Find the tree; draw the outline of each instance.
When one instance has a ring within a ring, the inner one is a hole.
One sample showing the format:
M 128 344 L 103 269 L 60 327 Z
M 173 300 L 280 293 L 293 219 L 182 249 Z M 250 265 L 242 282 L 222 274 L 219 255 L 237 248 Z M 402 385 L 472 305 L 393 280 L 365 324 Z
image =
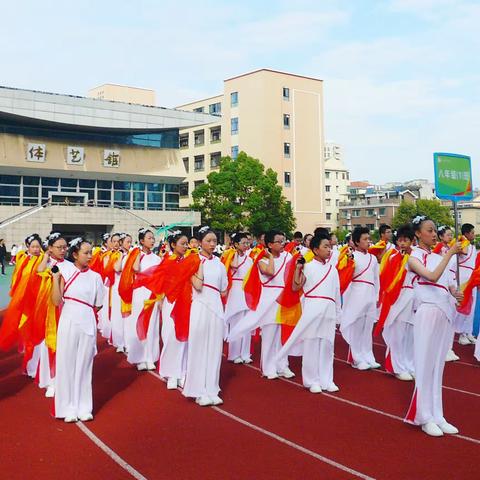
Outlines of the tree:
M 222 157 L 219 171 L 210 173 L 207 177 L 208 182 L 197 187 L 192 193 L 193 203 L 191 207 L 201 212 L 203 222 L 215 229 L 230 232 L 242 230 L 247 230 L 255 234 L 274 229 L 290 234 L 295 227 L 295 221 L 290 204 L 282 194 L 282 189 L 277 180 L 277 174 L 270 168 L 265 170 L 264 165 L 258 160 L 249 156 L 244 152 L 240 152 L 236 160 L 229 157 Z
M 339 243 L 344 243 L 347 236 L 350 233 L 348 229 L 344 228 L 338 228 L 332 232 L 337 238 Z
M 402 201 L 394 216 L 392 223 L 392 227 L 395 228 L 410 222 L 416 215 L 425 215 L 432 219 L 437 225 L 453 225 L 454 221 L 449 208 L 442 205 L 438 200 L 419 199 L 415 203 Z

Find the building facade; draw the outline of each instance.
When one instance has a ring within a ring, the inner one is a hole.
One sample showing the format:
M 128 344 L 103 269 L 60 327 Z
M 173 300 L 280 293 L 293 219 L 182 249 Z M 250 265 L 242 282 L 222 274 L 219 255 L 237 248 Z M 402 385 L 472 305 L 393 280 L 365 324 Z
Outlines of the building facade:
M 200 223 L 199 214 L 181 210 L 179 202 L 180 186 L 185 177 L 184 168 L 178 154 L 179 129 L 208 123 L 217 119 L 207 114 L 144 106 L 95 99 L 0 87 L 0 235 L 8 245 L 21 242 L 27 235 L 36 232 L 45 237 L 53 228 L 76 234 L 89 232 L 96 241 L 102 232 L 129 229 L 134 234 L 139 227 L 175 224 L 192 226 Z
M 310 232 L 318 226 L 326 226 L 324 201 L 325 195 L 324 162 L 323 85 L 322 80 L 265 69 L 224 80 L 223 94 L 179 106 L 180 109 L 217 116 L 217 120 L 205 126 L 181 129 L 179 140 L 180 152 L 186 178 L 181 187 L 180 206 L 188 206 L 191 202 L 191 193 L 196 186 L 207 180 L 207 175 L 218 167 L 221 156 L 236 157 L 241 150 L 258 159 L 268 168 L 272 168 L 276 172 L 285 197 L 290 202 L 300 230 Z
M 105 100 L 151 106 L 156 106 L 155 92 L 154 90 L 136 87 L 113 84 L 108 83 L 93 88 L 88 91 L 87 97 L 101 100 Z
M 337 229 L 340 225 L 340 205 L 348 203 L 349 199 L 349 187 L 350 185 L 349 172 L 343 162 L 342 150 L 340 145 L 332 143 L 325 143 L 325 207 L 326 225 L 332 230 Z

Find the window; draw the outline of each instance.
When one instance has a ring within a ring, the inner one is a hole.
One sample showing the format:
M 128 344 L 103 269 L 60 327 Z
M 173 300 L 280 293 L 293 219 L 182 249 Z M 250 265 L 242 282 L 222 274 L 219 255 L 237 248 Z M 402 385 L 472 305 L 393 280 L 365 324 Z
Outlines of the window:
M 284 143 L 284 157 L 286 158 L 290 158 L 290 143 Z
M 15 185 L 19 185 L 20 184 L 21 178 L 20 176 L 8 175 L 0 175 L 0 183 L 5 184 Z M 58 185 L 58 181 L 57 179 L 57 183 Z
M 27 197 L 38 198 L 38 187 L 30 187 L 24 186 L 23 189 L 23 197 Z M 3 187 L 2 190 L 3 192 Z
M 375 212 L 374 209 L 367 209 L 367 216 L 375 216 Z
M 326 185 L 325 187 L 325 191 L 328 192 L 332 191 L 331 190 L 331 186 L 330 185 Z
M 291 173 L 289 172 L 284 172 L 284 183 L 285 187 L 290 187 L 291 185 Z
M 189 195 L 189 183 L 187 182 L 185 182 L 180 184 L 180 197 L 185 197 Z
M 79 186 L 81 189 L 84 188 L 95 188 L 95 180 L 84 180 L 80 179 L 79 182 Z
M 182 148 L 188 148 L 189 144 L 189 134 L 187 133 L 183 134 L 180 134 L 179 137 L 179 147 Z
M 336 174 L 336 178 L 338 181 L 339 176 L 339 172 L 335 172 Z
M 231 134 L 234 135 L 238 134 L 238 128 L 239 130 L 238 123 L 238 117 L 233 117 L 235 118 L 231 118 Z
M 233 92 L 230 94 L 231 102 L 231 107 L 236 107 L 238 104 L 238 92 Z
M 330 173 L 331 172 L 327 171 L 325 173 L 325 178 L 328 179 L 330 178 Z
M 130 190 L 131 188 L 131 183 L 129 182 L 123 182 L 115 181 L 114 184 L 114 189 L 119 190 Z
M 289 129 L 290 127 L 290 115 L 288 114 L 283 114 L 283 123 L 284 129 Z
M 210 154 L 210 167 L 213 168 L 218 168 L 220 165 L 221 156 L 221 152 L 215 152 Z
M 40 177 L 23 176 L 23 184 L 25 185 L 38 186 L 39 184 Z
M 286 87 L 283 87 L 283 99 L 285 100 L 289 100 L 290 98 L 290 89 Z
M 204 107 L 196 107 L 198 108 L 194 108 L 193 111 L 199 113 L 204 113 Z
M 234 160 L 238 157 L 239 149 L 238 145 L 236 145 L 231 147 L 231 156 Z
M 217 115 L 221 114 L 221 103 L 216 103 L 214 104 L 210 104 L 209 107 L 209 113 L 212 114 L 217 114 Z
M 331 206 L 331 199 L 326 199 L 325 202 L 326 202 L 326 206 Z
M 59 180 L 58 178 L 42 177 L 42 186 L 57 187 L 58 187 Z M 98 188 L 104 188 L 102 187 L 98 186 L 100 187 Z
M 347 210 L 342 210 L 342 218 L 346 218 L 345 219 L 349 217 L 348 212 Z
M 366 224 L 366 227 L 371 231 L 375 230 L 375 225 L 373 224 Z
M 197 180 L 199 181 L 194 181 L 194 189 L 195 189 L 201 185 L 205 183 L 205 181 L 203 180 Z
M 332 214 L 330 213 L 326 213 L 326 220 L 331 220 L 331 218 Z
M 199 130 L 194 132 L 194 144 L 195 146 L 199 146 L 204 145 L 205 136 L 204 134 L 204 130 Z
M 352 216 L 355 217 L 360 217 L 361 215 L 361 210 L 353 210 L 352 212 Z
M 336 207 L 338 207 L 340 202 L 337 198 L 335 202 Z
M 128 202 L 126 203 L 130 204 L 130 195 L 131 197 L 130 191 L 115 191 L 114 194 L 114 200 L 116 204 L 119 203 L 123 203 Z
M 342 180 L 345 180 L 345 174 L 343 171 L 342 176 Z
M 204 169 L 204 155 L 198 155 L 194 157 L 194 171 L 203 171 Z
M 216 143 L 221 141 L 221 127 L 219 126 L 217 127 L 212 127 L 210 130 L 210 142 L 212 143 Z
M 339 193 L 339 187 L 337 184 L 336 188 L 336 192 Z
M 386 214 L 386 208 L 382 207 L 384 208 L 379 208 L 379 216 L 385 216 Z
M 189 173 L 189 157 L 185 157 L 182 159 L 186 173 Z

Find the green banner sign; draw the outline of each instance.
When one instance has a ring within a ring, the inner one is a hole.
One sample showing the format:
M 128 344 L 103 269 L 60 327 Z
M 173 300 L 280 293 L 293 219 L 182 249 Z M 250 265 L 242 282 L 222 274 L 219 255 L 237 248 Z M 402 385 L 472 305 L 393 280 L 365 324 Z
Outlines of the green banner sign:
M 435 188 L 437 198 L 455 201 L 472 199 L 473 195 L 471 167 L 471 160 L 469 156 L 447 153 L 434 153 Z

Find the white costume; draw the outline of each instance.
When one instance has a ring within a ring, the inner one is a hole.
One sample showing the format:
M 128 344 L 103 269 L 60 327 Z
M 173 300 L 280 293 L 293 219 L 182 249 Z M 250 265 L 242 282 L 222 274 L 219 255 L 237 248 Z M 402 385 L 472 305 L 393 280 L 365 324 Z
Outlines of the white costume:
M 226 290 L 228 283 L 225 267 L 216 255 L 209 258 L 201 256 L 203 267 L 203 287 L 200 292 L 193 288 L 193 298 L 191 308 L 188 344 L 186 380 L 182 394 L 187 397 L 216 397 L 220 390 L 219 383 L 220 369 L 222 356 L 224 329 L 225 328 L 223 306 L 220 293 Z
M 261 327 L 261 368 L 263 376 L 275 376 L 288 368 L 288 358 L 284 358 L 277 366 L 276 357 L 281 347 L 281 325 L 276 322 L 276 316 L 279 306 L 276 300 L 285 286 L 284 279 L 285 268 L 287 263 L 291 258 L 290 254 L 286 252 L 282 252 L 277 258 L 274 258 L 274 275 L 269 277 L 260 273 L 262 285 L 262 290 L 257 310 L 248 312 L 245 316 L 242 322 L 234 326 L 231 331 L 229 337 L 229 342 L 235 341 L 259 327 Z M 269 260 L 263 259 L 259 261 L 267 264 Z
M 385 322 L 382 335 L 387 345 L 385 367 L 390 373 L 398 374 L 405 373 L 414 374 L 414 339 L 413 335 L 414 315 L 414 293 L 413 282 L 415 275 L 410 269 L 407 263 L 406 267 L 407 271 L 398 300 L 392 305 Z M 395 253 L 391 255 L 398 255 L 401 253 Z
M 141 341 L 138 337 L 137 330 L 137 321 L 144 308 L 144 302 L 150 298 L 152 292 L 144 286 L 134 289 L 132 300 L 132 312 L 130 316 L 125 319 L 125 330 L 126 344 L 128 351 L 128 355 L 127 359 L 130 364 L 154 363 L 159 359 L 160 353 L 159 324 L 160 310 L 157 303 L 155 303 L 150 319 L 146 339 Z M 161 259 L 152 252 L 147 254 L 143 252 L 140 255 L 139 271 L 142 272 L 160 263 Z
M 81 417 L 92 413 L 93 404 L 92 399 L 92 373 L 93 359 L 96 353 L 96 318 L 94 308 L 102 306 L 103 296 L 103 283 L 99 274 L 88 269 L 81 271 L 77 269 L 75 273 L 65 284 L 63 297 L 64 301 L 58 327 L 57 340 L 55 390 L 55 414 L 56 418 L 75 417 Z
M 372 348 L 372 329 L 377 317 L 377 310 L 376 305 L 379 292 L 379 282 L 378 263 L 376 258 L 368 252 L 364 253 L 358 250 L 354 252 L 355 268 L 351 283 L 344 293 L 343 298 L 343 307 L 340 325 L 340 331 L 350 347 L 348 360 L 357 366 L 361 363 L 371 365 L 376 364 Z
M 230 332 L 236 324 L 242 323 L 245 316 L 249 310 L 247 305 L 243 288 L 243 281 L 254 261 L 245 253 L 243 256 L 239 256 L 236 252 L 234 260 L 238 266 L 232 269 L 232 285 L 228 295 L 225 311 L 225 319 Z M 247 332 L 240 339 L 230 342 L 228 348 L 228 360 L 234 360 L 239 358 L 244 361 L 249 361 L 251 353 L 250 351 L 251 345 L 251 332 Z
M 119 272 L 115 272 L 115 281 L 112 287 L 110 300 L 111 304 L 110 318 L 111 332 L 111 336 L 110 336 L 112 345 L 118 348 L 125 348 L 125 320 L 122 316 L 121 307 L 121 300 L 118 289 L 121 275 L 121 271 Z M 125 253 L 122 253 L 122 257 L 121 270 L 123 270 L 129 252 Z
M 453 323 L 455 316 L 455 301 L 449 290 L 449 286 L 454 285 L 455 281 L 447 266 L 444 272 L 437 282 L 433 283 L 421 277 L 416 277 L 414 288 L 417 307 L 414 319 L 414 353 L 415 375 L 415 389 L 409 410 L 407 414 L 406 421 L 422 425 L 432 422 L 436 424 L 446 422 L 443 416 L 442 393 L 442 379 L 446 355 L 451 343 L 454 334 Z M 441 256 L 421 248 L 415 248 L 412 254 L 410 261 L 415 258 L 421 262 L 429 271 L 433 271 L 442 260 Z
M 303 385 L 308 388 L 314 385 L 318 385 L 323 389 L 330 389 L 334 388 L 333 377 L 334 345 L 336 321 L 341 311 L 341 299 L 338 273 L 336 267 L 329 262 L 323 263 L 314 259 L 305 265 L 303 270 L 306 280 L 303 287 L 304 295 L 302 299 L 302 315 L 289 338 L 277 355 L 277 361 L 287 357 L 292 348 L 302 345 L 303 354 L 302 363 L 302 371 Z

